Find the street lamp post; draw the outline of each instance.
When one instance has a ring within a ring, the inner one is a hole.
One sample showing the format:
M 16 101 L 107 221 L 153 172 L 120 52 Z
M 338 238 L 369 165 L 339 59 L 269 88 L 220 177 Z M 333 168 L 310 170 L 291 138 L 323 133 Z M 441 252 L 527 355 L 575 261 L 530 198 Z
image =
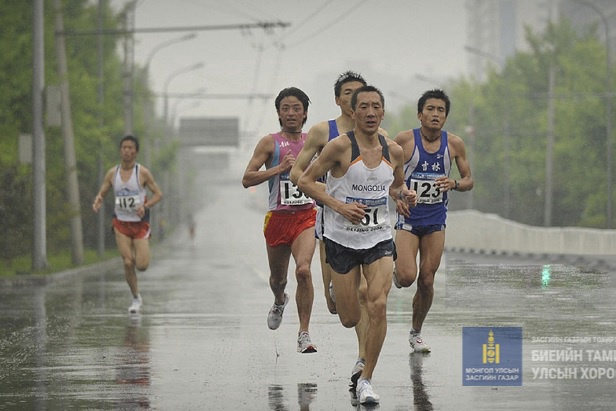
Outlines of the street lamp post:
M 185 96 L 178 98 L 170 111 L 171 128 L 174 129 L 176 128 L 177 117 L 178 113 L 178 107 L 181 103 L 185 102 L 189 99 L 199 98 L 201 96 L 205 93 L 205 89 L 206 88 L 202 87 L 192 93 L 186 94 Z M 201 105 L 201 101 L 193 101 L 191 105 L 187 107 L 183 107 L 183 111 L 189 110 L 193 108 L 197 107 Z
M 193 32 L 194 33 L 189 33 L 185 35 L 178 38 L 171 39 L 167 41 L 161 43 L 152 49 L 147 58 L 145 66 L 146 74 L 148 74 L 149 68 L 152 60 L 155 55 L 162 49 L 175 44 L 193 39 L 197 37 L 197 34 Z
M 169 125 L 169 91 L 168 93 L 169 85 L 172 80 L 181 75 L 204 67 L 204 62 L 200 62 L 193 65 L 179 69 L 169 75 L 165 81 L 163 90 L 164 108 L 163 118 L 164 124 L 165 136 L 168 137 L 171 129 Z M 163 184 L 164 190 L 169 193 L 169 199 L 178 198 L 178 187 L 169 187 L 170 179 L 169 170 L 165 170 L 163 177 Z M 162 216 L 162 221 L 170 221 L 171 215 L 169 207 L 162 207 L 160 212 Z M 168 186 L 170 190 L 166 190 Z
M 606 213 L 608 230 L 612 228 L 612 167 L 612 126 L 611 122 L 612 114 L 612 94 L 611 71 L 612 69 L 611 56 L 610 33 L 608 20 L 601 10 L 595 4 L 588 1 L 578 0 L 574 2 L 590 7 L 599 17 L 604 27 L 605 35 L 606 63 L 606 136 L 607 176 L 607 208 Z
M 168 111 L 169 107 L 168 108 L 169 101 L 168 88 L 171 81 L 180 75 L 199 69 L 205 66 L 203 62 L 199 62 L 191 66 L 185 67 L 178 70 L 174 72 L 169 75 L 164 84 L 163 92 L 164 94 L 164 113 L 163 113 L 165 128 L 166 132 L 168 129 L 168 124 L 169 120 L 168 115 L 169 115 Z
M 144 90 L 147 90 L 147 83 L 149 80 L 149 72 L 152 60 L 157 53 L 163 49 L 176 44 L 196 38 L 197 34 L 193 32 L 184 35 L 180 37 L 174 38 L 161 43 L 152 49 L 147 58 L 144 67 L 144 75 L 143 79 L 144 83 Z M 150 134 L 151 130 L 150 123 L 150 116 L 149 118 L 150 111 L 147 102 L 144 99 L 143 109 L 144 121 L 144 125 L 146 133 L 144 140 L 145 150 L 145 163 L 150 165 L 152 147 L 151 143 L 152 138 Z

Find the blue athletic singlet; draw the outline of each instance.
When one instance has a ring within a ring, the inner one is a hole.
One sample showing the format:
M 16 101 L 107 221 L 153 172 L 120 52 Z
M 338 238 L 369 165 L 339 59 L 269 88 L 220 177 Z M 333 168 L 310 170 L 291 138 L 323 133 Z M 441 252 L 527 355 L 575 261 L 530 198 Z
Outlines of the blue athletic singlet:
M 337 124 L 335 119 L 331 119 L 329 120 L 328 121 L 329 131 L 328 138 L 328 142 L 335 138 L 336 137 L 340 134 L 338 130 Z M 326 177 L 327 176 L 321 176 L 317 181 L 324 183 L 325 183 Z M 317 203 L 317 205 L 321 206 L 321 204 Z
M 338 129 L 337 124 L 335 119 L 332 119 L 328 121 L 329 129 L 329 134 L 328 141 L 332 141 L 331 140 L 341 134 L 339 133 Z
M 441 131 L 441 145 L 435 153 L 429 153 L 424 149 L 419 127 L 413 130 L 415 147 L 410 159 L 404 165 L 405 180 L 408 187 L 417 192 L 418 198 L 417 206 L 411 209 L 411 214 L 408 218 L 398 214 L 396 229 L 405 228 L 404 225 L 416 226 L 439 225 L 445 225 L 448 202 L 448 195 L 435 187 L 435 178 L 442 176 L 449 176 L 451 165 L 451 160 L 448 148 L 448 135 L 446 131 Z
M 317 207 L 317 211 L 315 229 L 315 237 L 320 240 L 323 240 L 323 213 L 322 204 L 316 201 Z M 329 119 L 328 122 L 329 129 L 328 142 L 335 138 L 340 134 L 338 130 L 337 124 L 335 119 Z M 324 183 L 326 182 L 326 175 L 321 177 L 317 181 Z

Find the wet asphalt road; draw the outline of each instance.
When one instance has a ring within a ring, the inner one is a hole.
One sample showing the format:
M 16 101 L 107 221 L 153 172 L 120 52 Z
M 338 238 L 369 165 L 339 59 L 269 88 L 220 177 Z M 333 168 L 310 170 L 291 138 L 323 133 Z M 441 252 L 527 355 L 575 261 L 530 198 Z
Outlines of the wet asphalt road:
M 209 188 L 208 202 L 197 216 L 197 238 L 192 244 L 185 228 L 179 228 L 172 239 L 155 249 L 150 269 L 139 277 L 144 304 L 142 315 L 128 316 L 130 297 L 119 264 L 90 273 L 66 276 L 46 284 L 14 287 L 3 283 L 0 293 L 0 410 L 136 409 L 179 410 L 355 410 L 348 389 L 348 378 L 356 357 L 355 331 L 345 329 L 326 309 L 316 254 L 313 266 L 315 297 L 310 333 L 319 350 L 315 354 L 296 353 L 297 316 L 292 298 L 278 331 L 268 330 L 265 319 L 273 299 L 269 287 L 264 242 L 261 232 L 265 194 L 242 189 L 238 181 L 222 181 Z M 437 277 L 435 302 L 424 326 L 423 337 L 433 350 L 429 355 L 410 354 L 408 338 L 413 290 L 392 289 L 388 306 L 388 333 L 373 380 L 374 389 L 381 397 L 381 410 L 613 410 L 616 406 L 615 279 L 614 271 L 535 260 L 523 262 L 499 257 L 446 253 Z M 522 386 L 464 386 L 462 327 L 521 327 L 523 331 Z M 292 294 L 296 284 L 291 274 L 288 289 Z M 581 354 L 566 357 L 567 351 Z

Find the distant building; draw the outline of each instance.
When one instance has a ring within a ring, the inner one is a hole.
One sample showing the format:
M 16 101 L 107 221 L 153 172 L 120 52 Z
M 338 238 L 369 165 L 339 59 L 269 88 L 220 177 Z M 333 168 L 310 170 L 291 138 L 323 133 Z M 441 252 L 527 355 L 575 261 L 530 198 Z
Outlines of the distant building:
M 485 80 L 488 67 L 500 70 L 508 58 L 518 51 L 527 49 L 524 28 L 528 26 L 535 32 L 542 32 L 550 20 L 556 21 L 560 16 L 570 19 L 575 27 L 581 30 L 587 30 L 595 23 L 600 40 L 605 41 L 605 26 L 602 21 L 601 15 L 607 20 L 612 54 L 616 56 L 616 1 L 612 0 L 467 0 L 466 5 L 468 18 L 467 45 L 469 74 L 479 81 Z
M 583 31 L 588 30 L 591 26 L 596 24 L 597 33 L 601 41 L 605 43 L 606 35 L 606 29 L 604 21 L 607 23 L 611 56 L 616 56 L 616 2 L 612 0 L 561 0 L 561 5 L 560 7 L 561 15 L 569 19 L 578 30 Z

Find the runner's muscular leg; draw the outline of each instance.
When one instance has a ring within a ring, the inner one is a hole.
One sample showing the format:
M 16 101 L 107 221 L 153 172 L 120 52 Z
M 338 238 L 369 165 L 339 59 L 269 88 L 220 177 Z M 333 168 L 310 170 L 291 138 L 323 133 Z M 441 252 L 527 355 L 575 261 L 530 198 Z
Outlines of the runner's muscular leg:
M 324 293 L 326 302 L 328 309 L 331 314 L 336 314 L 336 304 L 331 298 L 329 290 L 329 286 L 331 282 L 332 272 L 331 266 L 326 262 L 325 242 L 320 240 L 318 241 L 319 247 L 319 254 L 321 270 L 324 288 Z
M 417 261 L 416 261 L 420 243 L 420 239 L 415 235 L 405 230 L 396 230 L 396 236 L 395 240 L 397 252 L 397 259 L 395 263 L 397 279 L 401 286 L 405 288 L 411 286 L 417 277 Z
M 434 293 L 434 277 L 439 267 L 444 247 L 445 235 L 445 230 L 434 232 L 423 236 L 420 241 L 420 257 L 419 274 L 417 282 L 417 289 L 413 301 L 413 327 L 416 331 L 420 331 L 424 321 L 432 304 Z
M 134 298 L 139 294 L 139 291 L 135 269 L 135 259 L 133 245 L 133 240 L 129 237 L 121 233 L 117 230 L 114 230 L 115 234 L 116 244 L 123 260 L 125 279 Z
M 358 290 L 358 295 L 360 307 L 360 321 L 356 324 L 355 329 L 358 341 L 358 358 L 365 359 L 365 342 L 367 330 L 369 323 L 369 319 L 367 309 L 366 307 L 367 303 L 367 282 L 365 276 L 360 275 L 360 282 Z
M 150 254 L 149 239 L 134 239 L 133 243 L 135 254 L 135 266 L 138 271 L 144 271 L 148 269 L 150 260 Z
M 281 305 L 284 303 L 284 293 L 287 283 L 287 275 L 291 252 L 291 248 L 286 245 L 281 245 L 273 247 L 266 245 L 270 271 L 269 284 L 275 298 L 275 303 Z
M 370 264 L 362 266 L 363 274 L 366 278 L 367 282 L 366 307 L 368 315 L 368 324 L 365 345 L 365 367 L 361 377 L 365 379 L 370 379 L 377 362 L 387 331 L 387 315 L 386 317 L 388 295 L 392 284 L 393 257 L 387 257 L 383 257 Z
M 337 311 L 341 324 L 347 328 L 355 327 L 360 320 L 360 308 L 358 296 L 358 290 L 361 272 L 359 266 L 355 266 L 347 274 L 341 274 L 332 269 L 332 281 L 335 297 L 336 295 L 336 305 Z
M 294 258 L 296 267 L 295 274 L 297 282 L 297 287 L 295 296 L 300 325 L 300 331 L 308 331 L 310 318 L 314 299 L 314 291 L 311 273 L 311 264 L 316 246 L 313 227 L 305 230 L 296 238 L 291 247 L 292 254 Z

